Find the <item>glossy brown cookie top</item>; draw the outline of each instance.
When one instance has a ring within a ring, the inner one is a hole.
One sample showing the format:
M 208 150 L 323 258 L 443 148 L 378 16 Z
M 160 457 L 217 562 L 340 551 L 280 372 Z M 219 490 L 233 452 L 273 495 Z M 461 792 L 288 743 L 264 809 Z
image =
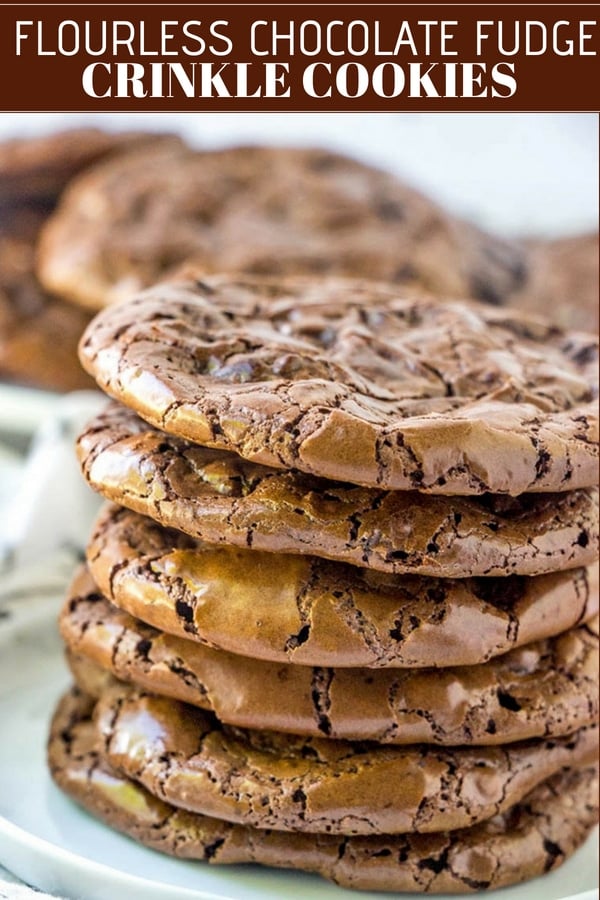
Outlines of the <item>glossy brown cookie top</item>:
M 445 833 L 423 834 L 353 836 L 265 831 L 188 812 L 164 802 L 110 766 L 100 749 L 97 733 L 91 718 L 94 702 L 75 691 L 62 698 L 54 714 L 48 744 L 48 760 L 53 779 L 64 792 L 111 827 L 156 850 L 179 858 L 200 860 L 215 865 L 246 863 L 316 872 L 339 885 L 350 888 L 401 892 L 464 893 L 497 888 L 541 875 L 559 866 L 586 839 L 598 817 L 598 783 L 595 769 L 565 769 L 534 788 L 522 802 L 478 825 Z
M 580 567 L 598 559 L 598 503 L 595 491 L 510 496 L 456 497 L 358 487 L 258 465 L 223 451 L 204 448 L 154 429 L 126 408 L 113 404 L 87 424 L 76 443 L 83 474 L 92 488 L 108 499 L 207 542 L 238 546 L 269 552 L 314 555 L 395 574 L 409 573 L 440 577 L 530 575 Z
M 404 747 L 296 736 L 284 733 L 238 729 L 220 724 L 215 717 L 195 707 L 119 685 L 104 692 L 97 706 L 97 721 L 109 763 L 140 782 L 155 795 L 182 808 L 254 827 L 317 833 L 370 834 L 443 831 L 473 825 L 508 809 L 537 785 L 566 766 L 583 767 L 594 764 L 598 756 L 598 726 L 585 727 L 569 737 L 527 741 L 498 747 L 469 747 L 445 748 L 417 744 Z
M 81 362 L 103 389 L 160 429 L 203 445 L 235 452 L 254 462 L 368 486 L 446 494 L 519 493 L 561 490 L 593 485 L 598 482 L 598 339 L 592 335 L 563 332 L 542 321 L 483 305 L 404 297 L 394 286 L 344 279 L 251 279 L 225 275 L 159 285 L 96 316 L 80 345 Z
M 460 221 L 388 173 L 345 156 L 317 148 L 243 146 L 209 151 L 149 149 L 140 163 L 123 158 L 97 168 L 69 191 L 43 237 L 40 274 L 45 284 L 81 304 L 98 309 L 158 281 L 191 259 L 206 272 L 230 271 L 260 274 L 343 274 L 413 285 L 431 291 L 501 303 L 526 278 L 525 254 L 519 246 Z
M 479 666 L 399 671 L 300 666 L 265 662 L 211 648 L 160 632 L 119 610 L 102 597 L 88 575 L 81 573 L 74 581 L 60 617 L 61 634 L 69 650 L 72 670 L 86 693 L 97 666 L 120 679 L 162 696 L 171 697 L 214 712 L 221 722 L 242 727 L 351 740 L 369 740 L 393 744 L 428 743 L 444 745 L 496 745 L 537 737 L 568 734 L 598 720 L 598 620 L 553 639 L 531 644 Z
M 593 617 L 598 611 L 598 569 L 575 570 L 532 577 L 511 576 L 496 578 L 441 579 L 407 575 L 392 575 L 311 556 L 267 553 L 242 547 L 209 545 L 122 507 L 108 504 L 98 513 L 87 547 L 88 565 L 102 592 L 119 607 L 160 630 L 243 655 L 273 661 L 325 666 L 411 667 L 473 665 L 527 643 L 558 634 Z

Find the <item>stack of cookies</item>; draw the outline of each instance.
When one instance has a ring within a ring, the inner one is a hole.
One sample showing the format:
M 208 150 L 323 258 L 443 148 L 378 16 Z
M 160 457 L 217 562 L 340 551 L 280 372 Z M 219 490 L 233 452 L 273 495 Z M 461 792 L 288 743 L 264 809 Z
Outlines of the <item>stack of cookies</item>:
M 61 628 L 75 684 L 55 710 L 48 747 L 51 775 L 64 791 L 104 821 L 159 851 L 218 864 L 246 862 L 311 871 L 351 888 L 418 892 L 470 892 L 518 882 L 553 869 L 573 853 L 597 822 L 598 666 L 597 339 L 489 306 L 408 296 L 391 284 L 342 278 L 187 274 L 98 313 L 80 344 L 81 362 L 111 400 L 79 437 L 78 452 L 84 477 L 106 500 L 87 545 L 87 566 L 76 574 L 61 615 Z

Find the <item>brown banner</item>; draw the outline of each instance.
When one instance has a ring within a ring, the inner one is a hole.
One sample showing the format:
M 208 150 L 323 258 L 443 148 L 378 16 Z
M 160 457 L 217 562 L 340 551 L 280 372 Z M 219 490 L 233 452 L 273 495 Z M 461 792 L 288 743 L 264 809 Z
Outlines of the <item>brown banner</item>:
M 456 111 L 596 111 L 599 107 L 599 5 L 480 5 L 312 4 L 36 5 L 8 4 L 0 6 L 0 109 L 7 111 Z

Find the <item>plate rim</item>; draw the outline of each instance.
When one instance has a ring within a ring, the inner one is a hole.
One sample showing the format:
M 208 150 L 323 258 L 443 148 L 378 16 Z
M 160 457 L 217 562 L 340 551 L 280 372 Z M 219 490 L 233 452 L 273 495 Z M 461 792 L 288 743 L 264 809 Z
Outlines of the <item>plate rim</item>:
M 72 872 L 76 869 L 85 869 L 87 875 L 100 879 L 109 877 L 114 881 L 116 875 L 123 883 L 123 887 L 130 887 L 139 890 L 161 891 L 161 895 L 165 896 L 164 891 L 176 890 L 178 897 L 188 897 L 192 900 L 226 900 L 227 895 L 179 886 L 175 886 L 146 879 L 134 874 L 124 872 L 83 856 L 28 831 L 0 814 L 0 838 L 8 839 L 12 845 L 19 843 L 24 850 L 29 849 L 48 859 L 52 857 L 70 866 Z M 0 861 L 5 867 L 10 866 L 10 861 L 0 850 Z M 579 900 L 579 898 L 564 898 L 564 900 Z M 35 884 L 36 889 L 48 890 Z M 17 872 L 17 877 L 21 877 Z

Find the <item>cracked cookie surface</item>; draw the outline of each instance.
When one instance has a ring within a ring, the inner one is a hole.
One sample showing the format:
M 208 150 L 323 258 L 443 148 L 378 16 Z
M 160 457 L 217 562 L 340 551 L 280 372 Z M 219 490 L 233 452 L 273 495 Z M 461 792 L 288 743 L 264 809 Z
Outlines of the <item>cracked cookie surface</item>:
M 541 782 L 567 766 L 582 768 L 594 764 L 598 756 L 598 726 L 585 727 L 570 736 L 520 742 L 500 747 L 438 747 L 423 744 L 404 747 L 298 736 L 276 732 L 241 729 L 219 723 L 215 716 L 190 705 L 118 684 L 104 691 L 96 707 L 96 720 L 105 754 L 110 763 L 162 799 L 189 810 L 264 829 L 351 834 L 369 834 L 444 831 L 473 825 L 508 809 Z
M 518 646 L 560 633 L 588 620 L 598 613 L 598 566 L 532 577 L 438 579 L 407 575 L 390 575 L 312 556 L 272 554 L 246 548 L 209 545 L 122 507 L 106 504 L 96 518 L 87 546 L 88 565 L 103 594 L 121 608 L 158 629 L 236 653 L 260 659 L 320 666 L 418 667 L 478 664 Z
M 101 312 L 90 325 L 80 345 L 80 360 L 104 391 L 136 411 L 155 427 L 202 445 L 232 451 L 253 462 L 372 487 L 446 494 L 520 493 L 574 489 L 594 485 L 598 479 L 598 337 L 565 332 L 539 320 L 481 304 L 405 298 L 391 285 L 339 279 L 252 279 L 223 275 L 157 285 L 130 301 Z
M 551 640 L 531 644 L 479 666 L 401 671 L 315 667 L 263 662 L 214 649 L 160 632 L 117 609 L 99 594 L 93 581 L 83 569 L 75 578 L 60 616 L 60 629 L 77 683 L 88 693 L 97 694 L 89 685 L 107 673 L 135 686 L 215 712 L 221 722 L 245 728 L 393 744 L 426 743 L 445 745 L 495 745 L 532 738 L 564 735 L 598 721 L 598 619 Z
M 552 494 L 470 497 L 431 496 L 415 492 L 370 489 L 265 467 L 220 450 L 203 448 L 153 428 L 125 407 L 113 404 L 89 422 L 78 438 L 77 450 L 83 474 L 93 489 L 112 501 L 210 543 L 240 546 L 269 552 L 313 555 L 391 573 L 409 573 L 440 577 L 534 575 L 592 564 L 597 558 L 598 530 L 598 497 L 593 489 Z
M 479 825 L 444 833 L 354 837 L 258 830 L 181 810 L 163 801 L 110 766 L 103 755 L 91 717 L 93 702 L 75 690 L 63 697 L 54 713 L 48 745 L 48 760 L 53 779 L 64 792 L 105 823 L 152 848 L 179 858 L 196 859 L 215 865 L 250 863 L 316 872 L 342 886 L 359 889 L 438 893 L 462 893 L 497 888 L 531 878 L 556 868 L 582 844 L 598 819 L 598 781 L 595 769 L 565 770 L 540 784 L 519 803 Z
M 83 305 L 98 309 L 160 279 L 191 259 L 207 271 L 252 272 L 258 274 L 341 274 L 388 280 L 429 290 L 501 303 L 526 280 L 526 253 L 516 244 L 484 232 L 452 216 L 390 174 L 350 158 L 322 149 L 254 146 L 205 151 L 150 149 L 139 162 L 123 159 L 98 168 L 69 191 L 42 240 L 40 274 L 45 284 Z

